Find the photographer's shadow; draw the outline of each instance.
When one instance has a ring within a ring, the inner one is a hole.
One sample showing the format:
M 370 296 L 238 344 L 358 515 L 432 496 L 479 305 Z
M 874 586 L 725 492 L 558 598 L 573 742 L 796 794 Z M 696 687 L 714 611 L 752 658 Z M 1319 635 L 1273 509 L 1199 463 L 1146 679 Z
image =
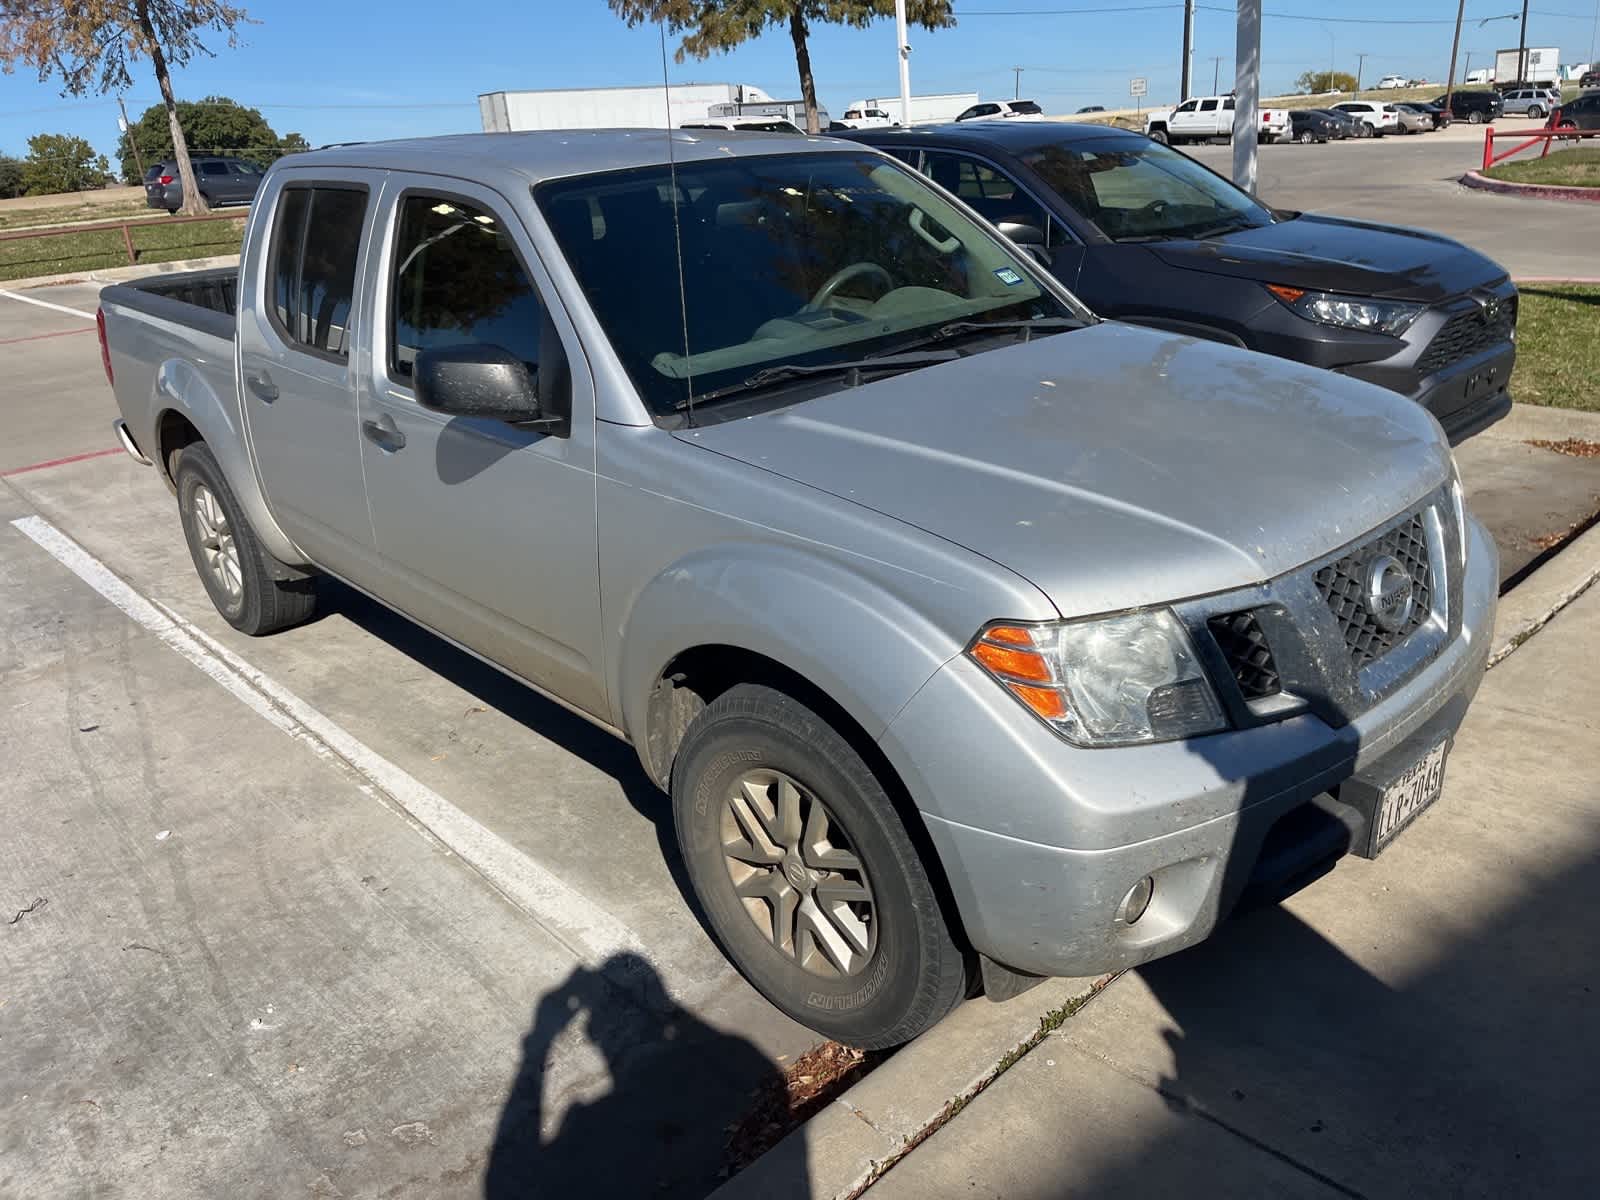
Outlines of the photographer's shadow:
M 496 1129 L 484 1181 L 485 1200 L 527 1200 L 534 1197 L 700 1197 L 714 1189 L 726 1154 L 727 1128 L 744 1114 L 758 1090 L 782 1085 L 781 1073 L 751 1041 L 712 1028 L 671 999 L 655 970 L 639 956 L 619 953 L 597 971 L 579 965 L 559 987 L 541 997 L 523 1045 L 523 1058 Z M 545 1115 L 555 1099 L 545 1094 L 552 1050 L 566 1029 L 580 1023 L 589 1042 L 601 1053 L 612 1082 L 610 1091 L 595 1100 L 574 1100 L 546 1133 Z M 793 1194 L 806 1195 L 804 1155 L 798 1153 L 792 1166 Z

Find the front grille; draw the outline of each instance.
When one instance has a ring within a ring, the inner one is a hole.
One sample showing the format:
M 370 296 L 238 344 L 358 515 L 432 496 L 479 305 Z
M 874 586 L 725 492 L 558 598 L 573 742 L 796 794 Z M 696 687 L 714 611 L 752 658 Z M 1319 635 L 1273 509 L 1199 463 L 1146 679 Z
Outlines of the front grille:
M 1281 691 L 1281 680 L 1265 635 L 1253 612 L 1243 611 L 1210 618 L 1208 628 L 1222 653 L 1242 693 L 1247 700 L 1276 695 Z
M 1353 552 L 1320 569 L 1315 576 L 1315 583 L 1338 623 L 1355 667 L 1359 669 L 1382 657 L 1422 625 L 1431 615 L 1434 585 L 1427 538 L 1422 512 L 1418 512 Z M 1364 601 L 1365 582 L 1368 566 L 1376 556 L 1389 554 L 1400 562 L 1412 580 L 1414 603 L 1410 615 L 1400 627 L 1392 631 L 1381 628 L 1369 612 Z
M 1450 318 L 1435 336 L 1418 360 L 1418 370 L 1425 375 L 1446 369 L 1453 364 L 1512 338 L 1516 322 L 1517 297 L 1509 297 L 1499 301 L 1493 318 L 1487 317 L 1483 309 L 1478 307 L 1458 313 Z

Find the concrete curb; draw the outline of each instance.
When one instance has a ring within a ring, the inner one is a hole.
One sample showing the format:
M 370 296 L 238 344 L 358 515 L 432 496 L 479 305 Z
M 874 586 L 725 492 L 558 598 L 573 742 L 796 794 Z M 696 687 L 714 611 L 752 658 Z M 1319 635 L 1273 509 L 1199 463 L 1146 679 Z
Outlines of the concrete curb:
M 1493 667 L 1512 653 L 1600 579 L 1600 524 L 1579 535 L 1502 598 L 1496 618 L 1489 666 Z
M 112 283 L 144 278 L 153 275 L 237 265 L 240 256 L 236 253 L 199 259 L 178 260 L 131 266 L 0 281 L 0 289 L 18 290 L 77 283 Z
M 1461 176 L 1458 181 L 1464 186 L 1497 194 L 1531 197 L 1540 199 L 1600 203 L 1600 188 L 1513 183 L 1489 178 L 1476 169 Z
M 929 1133 L 1007 1069 L 1049 1029 L 1059 1025 L 1101 989 L 1105 982 L 1086 979 L 1051 979 L 1013 1000 L 998 1005 L 979 999 L 962 1006 L 922 1038 L 908 1045 L 713 1193 L 712 1200 L 844 1200 L 858 1195 Z M 794 1171 L 796 1162 L 806 1162 L 804 1174 Z

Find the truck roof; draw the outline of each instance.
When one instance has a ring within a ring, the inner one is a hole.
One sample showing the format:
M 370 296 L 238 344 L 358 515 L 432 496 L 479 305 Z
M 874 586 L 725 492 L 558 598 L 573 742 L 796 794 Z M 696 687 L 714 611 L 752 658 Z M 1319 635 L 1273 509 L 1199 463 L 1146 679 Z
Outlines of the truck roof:
M 281 161 L 296 168 L 332 166 L 377 169 L 431 169 L 490 184 L 497 175 L 518 184 L 629 168 L 667 164 L 670 137 L 673 158 L 680 163 L 735 156 L 838 150 L 844 147 L 832 139 L 738 130 L 583 129 L 480 133 L 349 144 L 293 155 Z

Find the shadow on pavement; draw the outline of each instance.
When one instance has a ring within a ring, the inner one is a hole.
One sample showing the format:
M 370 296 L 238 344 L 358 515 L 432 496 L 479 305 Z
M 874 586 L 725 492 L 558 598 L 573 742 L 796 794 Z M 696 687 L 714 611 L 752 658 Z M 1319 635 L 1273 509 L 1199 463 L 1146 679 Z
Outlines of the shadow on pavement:
M 579 966 L 559 988 L 544 995 L 536 1007 L 518 1073 L 499 1119 L 484 1181 L 485 1200 L 528 1200 L 545 1197 L 702 1197 L 717 1185 L 729 1126 L 743 1113 L 757 1087 L 781 1085 L 781 1073 L 750 1041 L 713 1029 L 671 1000 L 651 966 L 638 957 L 618 954 L 596 971 Z M 599 1098 L 574 1100 L 562 1108 L 559 1098 L 547 1095 L 546 1080 L 552 1053 L 569 1052 L 585 1040 L 600 1054 L 610 1086 Z M 795 1193 L 805 1193 L 805 1152 L 797 1146 L 782 1178 L 796 1180 Z

